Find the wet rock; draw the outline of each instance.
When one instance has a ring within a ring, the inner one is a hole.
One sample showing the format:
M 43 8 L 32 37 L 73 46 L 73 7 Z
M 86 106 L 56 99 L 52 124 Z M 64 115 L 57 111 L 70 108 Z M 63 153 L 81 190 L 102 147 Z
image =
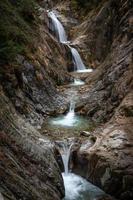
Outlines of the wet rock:
M 55 146 L 54 151 L 55 157 L 58 164 L 60 168 L 61 172 L 64 172 L 64 166 L 63 162 L 62 157 L 59 150 L 57 146 Z
M 79 149 L 79 154 L 81 151 L 81 154 L 88 149 L 94 145 L 94 141 L 93 143 L 92 139 L 90 139 L 82 143 L 80 148 Z
M 126 129 L 126 132 L 122 130 L 115 128 L 115 126 L 111 126 L 113 127 L 107 128 L 101 133 L 96 142 L 94 146 L 89 145 L 91 146 L 86 145 L 82 147 L 74 153 L 73 158 L 73 171 L 83 176 L 93 183 L 100 187 L 105 191 L 110 194 L 115 196 L 120 199 L 122 195 L 125 195 L 125 199 L 127 193 L 127 198 L 131 199 L 133 193 L 132 192 L 132 184 L 133 174 L 132 167 L 133 163 L 132 154 L 132 147 L 125 146 L 126 143 L 129 142 L 129 136 L 130 138 L 130 143 L 131 145 L 133 139 L 131 135 L 131 130 L 133 129 Z M 82 167 L 84 164 L 84 172 L 83 174 Z
M 119 199 L 132 199 L 133 194 L 132 187 L 133 172 L 132 168 L 133 164 L 133 148 L 132 144 L 133 140 L 132 129 L 133 120 L 132 115 L 126 115 L 122 113 L 123 108 L 127 109 L 132 107 L 133 99 L 133 95 L 131 91 L 123 100 L 120 105 L 117 109 L 112 119 L 103 128 L 99 128 L 96 130 L 88 138 L 94 137 L 93 144 L 89 141 L 82 142 L 78 148 L 72 153 L 71 163 L 72 161 L 72 171 L 84 177 L 90 181 L 103 189 L 103 190 Z
M 80 136 L 90 137 L 91 135 L 91 133 L 86 131 L 82 131 L 80 134 Z

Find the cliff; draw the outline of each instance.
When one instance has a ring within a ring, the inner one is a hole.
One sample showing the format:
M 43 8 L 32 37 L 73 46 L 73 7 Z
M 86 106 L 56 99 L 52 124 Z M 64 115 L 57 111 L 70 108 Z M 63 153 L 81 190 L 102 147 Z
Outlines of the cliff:
M 56 86 L 63 82 L 67 82 L 70 78 L 65 68 L 66 62 L 64 59 L 64 50 L 50 34 L 47 27 L 44 9 L 34 1 L 15 1 L 7 0 L 0 3 L 0 11 L 1 15 L 0 22 L 0 77 L 0 191 L 2 195 L 0 198 L 16 200 L 17 199 L 33 199 L 37 200 L 44 199 L 50 200 L 55 199 L 61 199 L 64 195 L 64 188 L 60 170 L 56 161 L 53 149 L 54 145 L 46 138 L 39 133 L 35 128 L 40 128 L 40 126 L 49 113 L 53 111 L 62 105 L 61 98 L 57 91 Z M 53 48 L 55 51 L 53 54 Z

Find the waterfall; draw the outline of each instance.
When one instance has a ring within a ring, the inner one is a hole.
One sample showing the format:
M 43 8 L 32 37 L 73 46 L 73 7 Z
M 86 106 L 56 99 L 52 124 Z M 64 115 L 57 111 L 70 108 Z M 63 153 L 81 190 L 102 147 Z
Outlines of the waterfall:
M 70 47 L 72 54 L 74 66 L 74 71 L 83 70 L 87 69 L 86 68 L 78 52 L 75 48 L 71 47 Z
M 72 140 L 65 140 L 63 141 L 59 141 L 59 150 L 62 157 L 65 172 L 61 174 L 63 175 L 62 176 L 64 181 L 65 191 L 65 196 L 63 200 L 94 200 L 98 199 L 102 197 L 106 197 L 107 195 L 101 190 L 87 181 L 83 178 L 73 173 L 69 172 L 69 161 L 72 148 L 74 144 L 74 141 Z
M 80 55 L 76 49 L 70 46 L 70 44 L 66 43 L 66 44 L 70 49 L 72 54 L 72 58 L 74 66 L 74 71 L 80 71 L 80 70 L 84 71 L 86 68 L 82 60 Z
M 76 126 L 77 118 L 75 114 L 75 110 L 74 112 L 75 108 L 75 103 L 72 99 L 70 103 L 69 111 L 64 117 L 58 118 L 52 121 L 52 124 L 57 125 L 63 126 L 70 127 Z
M 84 81 L 83 81 L 79 79 L 76 79 L 75 77 L 74 82 L 72 85 L 77 86 L 84 85 L 85 84 Z
M 104 193 L 104 192 L 81 177 L 73 173 L 69 172 L 69 162 L 72 146 L 74 145 L 74 141 L 64 140 L 65 141 L 60 141 L 59 145 L 60 153 L 61 154 L 64 166 L 64 171 L 65 171 L 62 175 L 64 181 L 65 191 L 65 196 L 63 200 L 94 200 L 98 197 L 105 194 Z M 89 72 L 93 70 L 91 69 L 86 69 L 86 68 L 78 52 L 75 48 L 71 47 L 68 41 L 67 42 L 67 37 L 64 29 L 61 23 L 56 16 L 53 11 L 48 11 L 48 15 L 52 22 L 49 26 L 49 29 L 55 32 L 56 36 L 60 42 L 69 47 L 71 51 L 74 67 L 74 71 L 79 72 Z M 75 102 L 73 97 L 74 97 L 73 93 L 72 92 L 71 98 L 70 105 L 68 113 L 64 116 L 60 116 L 51 120 L 51 123 L 57 126 L 67 127 L 68 128 L 80 126 L 82 125 L 85 129 L 85 125 L 87 121 L 83 123 L 84 122 L 79 116 L 75 114 Z M 74 84 L 77 85 L 81 85 L 85 83 L 79 79 L 74 78 Z
M 68 44 L 66 42 L 66 44 L 70 49 L 72 54 L 72 58 L 74 66 L 74 71 L 76 71 L 80 73 L 85 72 L 91 72 L 94 70 L 90 69 L 86 69 L 86 67 L 83 62 L 80 55 L 76 49 L 72 47 Z
M 75 103 L 72 99 L 70 102 L 70 104 L 69 111 L 67 115 L 66 114 L 66 118 L 68 114 L 69 116 L 70 112 L 73 116 L 75 113 Z
M 80 56 L 80 55 L 77 50 L 69 45 L 70 42 L 67 40 L 67 36 L 63 26 L 59 20 L 58 19 L 55 13 L 53 12 L 55 11 L 48 11 L 48 15 L 51 20 L 52 20 L 52 24 L 50 23 L 49 25 L 49 29 L 53 32 L 55 32 L 56 36 L 60 42 L 66 44 L 70 49 L 72 54 L 72 58 L 74 66 L 74 71 L 81 72 L 90 72 L 93 70 L 91 69 L 86 69 L 86 68 Z
M 64 166 L 65 174 L 68 174 L 69 172 L 69 161 L 72 145 L 73 147 L 73 143 L 69 144 L 67 141 L 63 141 L 65 142 L 62 142 L 62 149 L 61 154 Z
M 72 99 L 70 103 L 69 111 L 65 117 L 64 118 L 64 122 L 70 126 L 74 125 L 75 121 L 75 103 Z
M 56 16 L 53 11 L 49 11 L 51 12 L 48 12 L 48 16 L 51 18 L 52 22 L 52 26 L 50 28 L 53 32 L 53 28 L 55 32 L 57 37 L 61 43 L 63 43 L 67 42 L 67 37 L 63 26 Z

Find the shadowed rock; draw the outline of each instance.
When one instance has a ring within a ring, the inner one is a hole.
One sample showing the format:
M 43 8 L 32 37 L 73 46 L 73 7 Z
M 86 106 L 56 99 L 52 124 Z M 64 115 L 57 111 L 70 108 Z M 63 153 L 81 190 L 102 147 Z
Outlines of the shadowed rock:
M 31 200 L 29 199 L 40 200 L 51 200 L 55 199 L 59 200 L 64 194 L 63 182 L 58 164 L 56 162 L 52 145 L 49 140 L 41 136 L 30 124 L 25 122 L 22 118 L 18 116 L 9 101 L 4 95 L 2 91 L 0 93 L 0 190 L 4 198 L 13 200 L 20 199 Z

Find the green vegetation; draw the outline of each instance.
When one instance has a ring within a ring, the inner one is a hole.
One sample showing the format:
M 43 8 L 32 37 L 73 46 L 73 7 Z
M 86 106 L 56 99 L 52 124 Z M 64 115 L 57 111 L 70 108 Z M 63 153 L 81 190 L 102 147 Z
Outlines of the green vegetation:
M 17 54 L 25 52 L 25 51 L 29 45 L 30 46 L 34 37 L 35 33 L 36 11 L 37 4 L 36 4 L 35 0 L 3 0 L 5 1 L 0 0 L 0 15 L 1 13 L 0 20 L 0 64 L 4 64 L 13 61 Z
M 87 5 L 88 1 L 89 0 L 72 0 L 73 4 L 73 5 L 77 6 L 84 7 Z
M 72 0 L 72 5 L 76 8 L 88 8 L 93 6 L 91 5 L 99 5 L 97 4 L 101 1 L 99 0 Z

